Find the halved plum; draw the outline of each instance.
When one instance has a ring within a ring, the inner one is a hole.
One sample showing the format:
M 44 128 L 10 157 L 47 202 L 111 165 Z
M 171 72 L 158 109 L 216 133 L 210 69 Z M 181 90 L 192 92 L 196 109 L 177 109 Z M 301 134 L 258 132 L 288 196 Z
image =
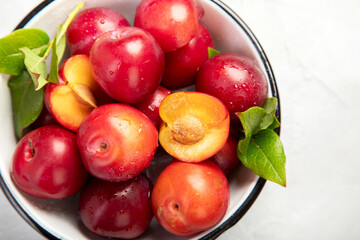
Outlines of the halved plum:
M 223 147 L 228 137 L 230 120 L 229 114 L 224 104 L 216 98 L 207 94 L 196 92 L 179 92 L 168 95 L 162 102 L 159 109 L 160 116 L 163 121 L 159 131 L 159 141 L 165 151 L 177 159 L 188 162 L 200 162 L 212 156 Z
M 94 93 L 102 91 L 93 78 L 89 57 L 85 55 L 74 55 L 63 63 L 59 70 L 59 84 L 51 83 L 47 85 L 44 96 L 44 102 L 47 109 L 61 125 L 75 132 L 78 130 L 80 124 L 87 114 L 97 107 L 97 102 Z

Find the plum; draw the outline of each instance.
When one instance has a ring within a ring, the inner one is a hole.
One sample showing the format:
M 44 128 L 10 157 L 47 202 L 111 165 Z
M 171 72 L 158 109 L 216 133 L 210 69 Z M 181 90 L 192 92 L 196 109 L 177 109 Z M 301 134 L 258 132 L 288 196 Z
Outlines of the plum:
M 66 34 L 67 42 L 71 51 L 72 55 L 81 54 L 89 55 L 91 47 L 97 38 L 104 33 L 113 30 L 117 29 L 122 27 L 129 26 L 128 21 L 119 13 L 114 10 L 108 8 L 102 7 L 97 7 L 84 10 L 78 13 L 74 18 L 70 24 L 67 30 Z
M 161 80 L 164 70 L 164 53 L 153 37 L 147 32 L 139 28 L 131 27 L 126 27 L 113 31 L 107 32 L 97 39 L 92 48 L 90 54 L 90 59 L 95 80 L 110 97 L 120 102 L 132 104 L 143 101 L 151 94 L 155 91 Z
M 225 104 L 230 114 L 231 123 L 239 125 L 240 122 L 235 113 L 244 111 L 253 106 L 262 106 L 266 100 L 268 92 L 268 83 L 265 75 L 255 61 L 241 54 L 232 52 L 223 52 L 211 58 L 202 65 L 198 73 L 196 83 L 196 90 L 202 92 L 215 96 Z
M 91 179 L 80 194 L 79 208 L 79 212 L 81 219 L 85 226 L 93 232 L 103 236 L 116 238 L 131 239 L 140 236 L 146 229 L 150 223 L 153 216 L 150 201 L 150 195 L 152 187 L 151 181 L 144 175 L 140 175 L 128 181 L 115 183 L 105 181 L 95 178 Z

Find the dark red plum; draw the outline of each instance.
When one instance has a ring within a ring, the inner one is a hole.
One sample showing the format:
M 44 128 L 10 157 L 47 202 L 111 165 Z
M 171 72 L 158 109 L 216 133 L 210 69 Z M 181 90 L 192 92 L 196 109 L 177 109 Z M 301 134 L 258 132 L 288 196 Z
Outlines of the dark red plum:
M 152 36 L 147 32 L 139 28 L 131 27 L 125 27 L 120 29 L 106 33 L 96 40 L 91 50 L 90 59 L 94 76 L 96 81 L 109 96 L 120 102 L 131 104 L 143 101 L 151 94 L 155 91 L 161 80 L 164 70 L 164 54 L 161 48 Z
M 129 26 L 128 21 L 119 13 L 114 10 L 107 8 L 101 7 L 97 7 L 84 10 L 78 13 L 74 18 L 67 29 L 66 36 L 69 47 L 71 51 L 72 55 L 81 54 L 89 55 L 91 47 L 97 38 L 104 33 L 113 30 L 117 29 L 122 27 Z
M 258 65 L 251 59 L 238 53 L 228 52 L 224 52 L 213 57 L 203 64 L 198 73 L 196 83 L 196 90 L 202 92 L 207 93 L 216 97 L 222 101 L 226 106 L 231 116 L 231 123 L 239 125 L 241 123 L 235 113 L 244 111 L 253 106 L 262 106 L 266 100 L 268 91 L 268 83 L 264 74 Z
M 159 114 L 159 107 L 163 99 L 167 96 L 172 93 L 171 91 L 159 85 L 153 94 L 152 94 L 145 100 L 144 101 L 134 105 L 135 109 L 136 108 L 145 114 L 154 124 L 158 130 L 162 121 Z
M 44 106 L 39 116 L 36 120 L 31 126 L 34 129 L 44 126 L 49 125 L 54 125 L 58 124 L 58 123 L 52 114 L 48 111 L 46 107 Z
M 205 26 L 201 25 L 198 33 L 188 44 L 181 48 L 171 52 L 167 52 L 165 55 L 165 67 L 166 65 L 164 76 L 162 80 L 162 85 L 170 89 L 177 89 L 185 87 L 195 83 L 197 73 L 201 65 L 208 60 L 208 47 L 214 48 L 213 39 L 208 31 Z
M 33 196 L 48 199 L 62 199 L 75 194 L 81 189 L 88 179 L 88 173 L 83 165 L 77 146 L 75 134 L 60 126 L 54 125 L 48 125 L 36 129 L 25 135 L 18 144 L 14 153 L 12 163 L 11 176 L 17 186 L 23 191 Z
M 138 6 L 136 12 L 134 23 L 134 26 L 142 28 L 150 32 L 159 43 L 164 52 L 173 51 L 189 43 L 191 39 L 195 37 L 199 29 L 199 21 L 198 19 L 201 15 L 201 7 L 196 5 L 195 1 L 189 0 L 143 0 Z
M 236 167 L 240 162 L 240 161 L 237 155 L 237 150 L 238 140 L 234 137 L 230 134 L 226 142 L 219 152 L 218 152 L 213 156 L 208 159 L 216 163 L 225 174 L 229 174 L 230 172 L 236 168 Z
M 79 209 L 79 213 L 82 221 L 87 228 L 93 232 L 102 236 L 127 239 L 135 238 L 141 235 L 146 229 L 150 223 L 153 216 L 150 201 L 150 195 L 152 187 L 151 181 L 145 176 L 141 174 L 140 175 L 128 181 L 115 183 L 103 181 L 95 178 L 91 179 L 80 194 Z

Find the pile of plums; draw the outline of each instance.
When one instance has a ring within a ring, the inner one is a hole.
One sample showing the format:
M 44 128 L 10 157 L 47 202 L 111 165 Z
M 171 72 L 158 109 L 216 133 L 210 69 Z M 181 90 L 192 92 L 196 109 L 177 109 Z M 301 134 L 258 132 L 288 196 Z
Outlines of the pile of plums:
M 238 53 L 225 52 L 209 58 L 208 48 L 215 48 L 211 34 L 200 22 L 205 13 L 200 3 L 193 0 L 143 0 L 137 7 L 133 27 L 119 12 L 103 7 L 85 9 L 77 14 L 69 26 L 66 35 L 71 56 L 63 62 L 59 70 L 59 83 L 50 83 L 46 86 L 43 113 L 36 123 L 36 128 L 21 139 L 14 154 L 11 175 L 17 186 L 26 193 L 41 198 L 62 199 L 80 192 L 79 213 L 85 226 L 97 234 L 109 237 L 136 238 L 146 230 L 154 216 L 167 231 L 180 236 L 189 236 L 210 228 L 220 222 L 227 210 L 230 193 L 226 176 L 239 162 L 236 152 L 237 140 L 230 128 L 239 126 L 239 121 L 235 115 L 253 106 L 261 106 L 266 100 L 269 85 L 262 71 L 253 60 Z M 143 172 L 149 165 L 159 147 L 174 158 L 153 183 Z M 194 91 L 180 90 L 191 85 L 196 86 Z

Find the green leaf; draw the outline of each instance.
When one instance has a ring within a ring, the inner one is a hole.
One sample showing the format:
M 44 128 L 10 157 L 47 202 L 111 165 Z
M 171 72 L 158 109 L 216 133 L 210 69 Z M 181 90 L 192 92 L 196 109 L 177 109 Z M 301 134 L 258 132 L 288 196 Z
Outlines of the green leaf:
M 17 75 L 26 69 L 24 62 L 24 56 L 19 49 L 19 53 L 15 53 L 11 55 L 9 55 L 5 57 L 0 57 L 0 72 L 9 74 L 13 75 Z M 47 45 L 43 45 L 42 47 L 36 48 L 32 50 L 35 54 L 39 56 L 43 56 L 49 46 Z
M 52 53 L 51 66 L 49 75 L 48 82 L 58 83 L 58 74 L 59 64 L 63 55 L 64 54 L 66 41 L 64 36 L 60 36 L 61 28 L 62 30 L 62 26 L 61 24 L 58 28 L 56 38 L 55 36 L 54 42 L 52 45 Z M 57 43 L 59 38 L 60 38 L 59 45 L 59 47 Z
M 209 59 L 214 56 L 219 54 L 221 52 L 217 50 L 212 48 L 208 47 L 208 59 Z
M 54 39 L 51 41 L 49 50 L 51 49 L 52 50 L 52 54 L 49 77 L 45 83 L 44 81 L 44 85 L 48 82 L 58 83 L 58 72 L 59 64 L 63 56 L 66 46 L 66 36 L 65 38 L 66 31 L 68 27 L 72 20 L 80 9 L 84 6 L 84 2 L 80 2 L 76 7 L 69 15 L 67 19 L 64 24 L 60 24 L 57 30 L 57 33 Z M 46 55 L 45 58 L 46 58 L 49 53 L 49 51 L 44 55 Z M 42 87 L 43 85 L 41 86 L 39 82 L 39 86 Z M 37 78 L 33 80 L 37 81 Z M 43 59 L 44 62 L 46 60 L 44 59 Z
M 274 121 L 275 118 L 276 120 L 275 114 L 277 106 L 277 102 L 278 102 L 277 98 L 273 97 L 272 98 L 268 98 L 262 107 L 266 112 L 266 116 L 265 116 L 261 126 L 261 129 L 265 129 L 269 127 Z
M 264 125 L 263 120 L 266 116 L 266 110 L 260 107 L 253 107 L 242 113 L 237 114 L 240 119 L 241 122 L 244 130 L 245 138 L 239 141 L 238 148 L 238 149 L 242 154 L 246 154 L 251 138 L 254 135 L 260 130 L 261 130 L 261 126 Z
M 30 49 L 34 49 L 42 47 L 49 43 L 49 37 L 43 30 L 37 29 L 29 28 L 31 29 L 19 29 L 8 35 L 0 39 L 0 72 L 6 74 L 17 75 L 21 73 L 25 69 L 24 62 L 24 56 L 20 52 L 20 48 L 26 47 Z
M 273 97 L 272 98 L 268 98 L 262 107 L 254 107 L 250 108 L 244 112 L 238 113 L 237 114 L 242 124 L 245 134 L 245 138 L 240 141 L 238 146 L 239 150 L 242 154 L 246 154 L 246 153 L 251 137 L 258 133 L 259 131 L 272 127 L 271 129 L 278 127 L 278 121 L 275 116 L 275 114 L 277 103 L 277 99 Z
M 35 89 L 38 90 L 42 88 L 47 82 L 47 69 L 45 61 L 45 56 L 43 57 L 39 57 L 39 56 L 35 54 L 35 52 L 26 47 L 25 47 L 20 49 L 20 50 L 23 54 L 25 58 L 24 62 L 27 70 L 29 73 L 34 83 Z
M 280 127 L 280 123 L 276 117 L 274 117 L 274 121 L 273 122 L 268 128 L 273 130 L 279 127 Z
M 283 186 L 286 186 L 285 165 L 286 160 L 283 147 L 279 137 L 273 130 L 281 125 L 275 115 L 277 107 L 278 99 L 273 97 L 274 98 L 268 98 L 262 107 L 254 107 L 250 108 L 246 111 L 237 114 L 243 126 L 244 136 L 238 143 L 237 151 L 238 156 L 242 163 L 256 174 L 266 179 L 277 183 Z
M 34 89 L 34 84 L 30 76 L 27 71 L 23 71 L 22 73 L 17 76 L 11 77 L 8 83 L 11 93 L 13 113 L 15 133 L 18 140 L 22 135 L 23 129 L 27 127 L 37 119 L 41 112 L 43 105 L 43 98 L 44 94 L 43 89 L 36 91 Z
M 242 154 L 238 148 L 238 156 L 244 165 L 256 174 L 268 180 L 272 181 L 286 187 L 286 173 L 285 169 L 286 159 L 284 151 L 283 146 L 278 135 L 274 131 L 270 129 L 266 129 L 259 132 L 250 139 L 246 154 Z
M 42 46 L 38 48 L 32 49 L 33 52 L 40 57 L 43 57 L 49 47 L 49 45 L 45 45 L 43 46 Z M 22 55 L 24 54 L 18 53 Z

